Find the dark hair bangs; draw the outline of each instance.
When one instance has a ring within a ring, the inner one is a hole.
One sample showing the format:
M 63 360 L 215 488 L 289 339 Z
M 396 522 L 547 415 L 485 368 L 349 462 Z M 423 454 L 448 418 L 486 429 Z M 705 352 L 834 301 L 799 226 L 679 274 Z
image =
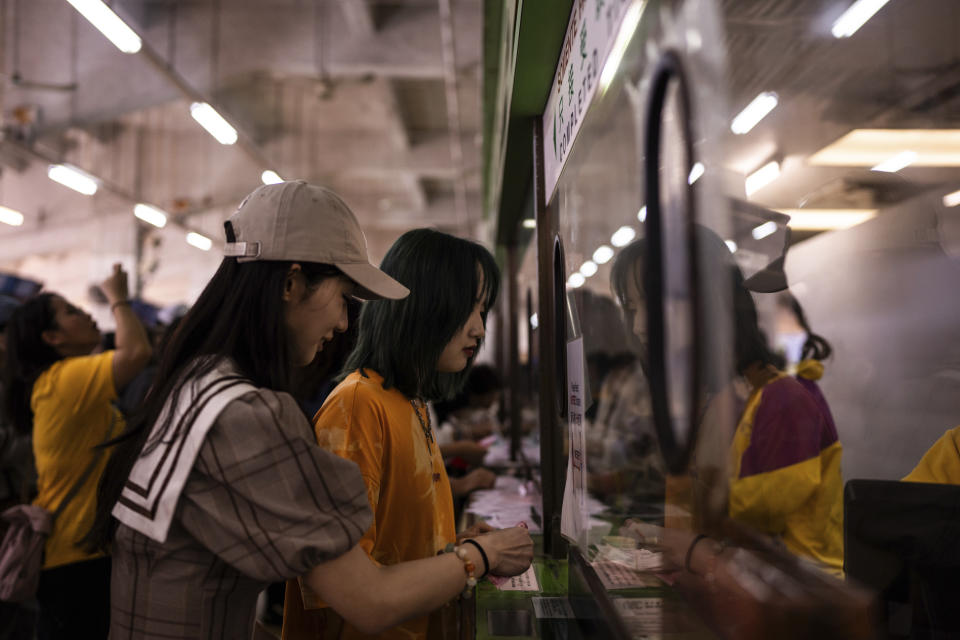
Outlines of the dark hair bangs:
M 487 311 L 495 303 L 500 287 L 499 270 L 492 255 L 479 244 L 431 229 L 418 229 L 403 234 L 388 251 L 379 268 L 411 290 L 410 296 L 402 300 L 376 300 L 365 303 L 359 322 L 359 339 L 345 366 L 343 377 L 356 369 L 370 368 L 383 376 L 385 389 L 395 387 L 408 396 L 433 400 L 451 398 L 462 388 L 468 374 L 469 366 L 457 373 L 438 373 L 436 366 L 443 349 L 467 321 L 478 301 L 483 303 L 485 323 Z

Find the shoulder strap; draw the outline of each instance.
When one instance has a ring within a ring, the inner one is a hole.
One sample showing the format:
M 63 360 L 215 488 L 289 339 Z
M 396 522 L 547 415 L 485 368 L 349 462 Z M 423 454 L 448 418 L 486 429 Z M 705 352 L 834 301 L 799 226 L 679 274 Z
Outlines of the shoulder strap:
M 61 502 L 57 509 L 52 515 L 54 522 L 56 519 L 76 495 L 89 477 L 102 457 L 105 451 L 105 447 L 99 446 L 94 449 L 95 455 L 79 478 L 77 480 L 67 495 Z M 117 410 L 111 403 L 111 421 L 107 432 L 109 436 L 113 431 Z

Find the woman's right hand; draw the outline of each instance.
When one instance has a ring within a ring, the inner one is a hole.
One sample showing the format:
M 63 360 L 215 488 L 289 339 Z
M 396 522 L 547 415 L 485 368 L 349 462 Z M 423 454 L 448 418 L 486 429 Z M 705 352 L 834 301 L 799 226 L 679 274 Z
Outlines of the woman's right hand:
M 500 529 L 478 536 L 474 540 L 483 547 L 490 565 L 489 574 L 504 576 L 512 576 L 521 574 L 529 567 L 533 557 L 533 542 L 527 529 L 523 527 L 514 527 L 506 529 Z
M 121 263 L 114 263 L 111 275 L 98 285 L 111 305 L 116 302 L 127 300 L 129 298 L 128 289 L 128 275 L 123 269 Z

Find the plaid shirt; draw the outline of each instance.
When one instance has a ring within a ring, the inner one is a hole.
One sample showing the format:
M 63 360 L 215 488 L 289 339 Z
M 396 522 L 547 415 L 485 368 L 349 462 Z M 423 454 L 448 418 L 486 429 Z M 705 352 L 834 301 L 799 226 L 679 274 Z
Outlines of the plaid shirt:
M 111 639 L 248 638 L 252 636 L 257 595 L 269 583 L 301 575 L 319 564 L 342 554 L 355 545 L 373 521 L 357 466 L 317 447 L 311 428 L 292 396 L 263 389 L 246 394 L 226 406 L 207 436 L 181 495 L 166 542 L 159 543 L 122 524 L 114 540 L 111 597 Z

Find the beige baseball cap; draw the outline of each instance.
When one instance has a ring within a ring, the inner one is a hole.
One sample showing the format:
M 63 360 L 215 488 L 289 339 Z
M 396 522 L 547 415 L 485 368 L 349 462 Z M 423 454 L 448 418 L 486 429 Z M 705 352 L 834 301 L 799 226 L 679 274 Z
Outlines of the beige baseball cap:
M 402 299 L 410 293 L 408 289 L 370 263 L 364 235 L 354 215 L 340 197 L 327 188 L 300 181 L 288 181 L 259 187 L 247 196 L 228 220 L 235 234 L 235 241 L 225 243 L 224 256 L 237 258 L 239 262 L 266 260 L 300 261 L 335 265 L 359 286 L 356 296 L 365 299 Z

